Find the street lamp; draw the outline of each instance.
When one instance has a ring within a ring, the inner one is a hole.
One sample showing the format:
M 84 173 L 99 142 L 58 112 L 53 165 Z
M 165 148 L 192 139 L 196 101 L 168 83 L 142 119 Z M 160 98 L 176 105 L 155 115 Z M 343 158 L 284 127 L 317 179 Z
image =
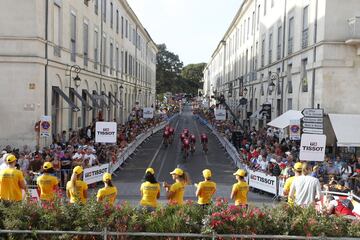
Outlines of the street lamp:
M 279 79 L 279 74 L 277 72 L 273 72 L 272 74 L 271 72 L 270 81 L 268 88 L 270 95 L 271 95 L 274 90 L 276 85 L 275 85 L 274 81 L 278 81 Z
M 119 88 L 120 98 L 120 109 L 121 107 L 120 114 L 120 120 L 122 124 L 123 122 L 123 112 L 124 108 L 123 103 L 123 99 L 122 94 L 123 96 L 123 90 L 124 88 L 121 84 Z
M 70 75 L 69 88 L 71 88 L 71 81 L 74 80 L 75 86 L 78 87 L 79 87 L 81 83 L 81 79 L 78 74 L 81 72 L 81 68 L 77 65 L 72 65 L 70 68 Z M 73 69 L 76 74 L 75 78 L 72 79 L 72 73 Z
M 248 89 L 246 87 L 243 89 L 243 93 L 245 97 L 246 96 L 248 92 Z

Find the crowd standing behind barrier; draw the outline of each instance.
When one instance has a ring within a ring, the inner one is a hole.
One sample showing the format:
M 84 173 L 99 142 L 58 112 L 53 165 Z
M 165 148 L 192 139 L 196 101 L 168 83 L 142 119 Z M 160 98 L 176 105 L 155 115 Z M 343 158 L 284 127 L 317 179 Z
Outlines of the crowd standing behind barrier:
M 160 111 L 151 119 L 146 119 L 142 118 L 142 111 L 134 109 L 133 114 L 130 115 L 128 123 L 118 125 L 117 144 L 107 144 L 95 143 L 95 121 L 89 126 L 78 131 L 69 130 L 69 134 L 65 131 L 53 138 L 53 142 L 49 147 L 39 148 L 32 152 L 28 145 L 20 149 L 15 149 L 11 146 L 6 146 L 0 153 L 0 170 L 6 167 L 4 160 L 7 154 L 13 153 L 18 159 L 18 163 L 17 168 L 23 171 L 27 184 L 31 188 L 36 188 L 36 178 L 41 175 L 43 162 L 52 162 L 55 171 L 54 174 L 60 181 L 60 187 L 64 188 L 67 182 L 70 178 L 73 167 L 81 165 L 84 169 L 84 181 L 90 184 L 102 181 L 102 175 L 106 172 L 114 173 L 143 141 L 161 129 L 176 116 L 178 108 L 172 107 L 164 111 Z
M 236 126 L 232 121 L 215 121 L 213 109 L 205 110 L 200 109 L 194 112 L 201 123 L 207 126 L 218 139 L 229 155 L 237 168 L 242 168 L 247 169 L 248 173 L 247 179 L 249 186 L 256 190 L 270 193 L 277 197 L 284 197 L 283 190 L 284 184 L 287 178 L 294 175 L 293 168 L 294 164 L 298 161 L 299 151 L 299 142 L 293 141 L 286 139 L 279 142 L 278 133 L 276 129 L 271 128 L 255 130 L 255 128 L 245 131 Z M 324 162 L 310 162 L 313 170 L 311 176 L 318 178 L 325 193 L 332 193 L 339 196 L 348 196 L 360 203 L 360 188 L 360 156 L 349 159 L 342 158 L 341 155 L 337 155 L 332 159 L 330 155 L 326 155 Z M 357 210 L 360 214 L 360 206 L 357 206 Z

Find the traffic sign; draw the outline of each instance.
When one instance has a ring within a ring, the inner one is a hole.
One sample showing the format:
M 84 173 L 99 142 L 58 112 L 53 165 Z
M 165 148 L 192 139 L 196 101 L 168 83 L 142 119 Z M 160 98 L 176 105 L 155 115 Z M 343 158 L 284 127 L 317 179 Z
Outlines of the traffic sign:
M 305 133 L 316 134 L 323 134 L 323 129 L 308 128 L 304 128 L 301 130 Z
M 305 108 L 302 112 L 302 113 L 304 116 L 305 117 L 312 117 L 321 118 L 323 117 L 323 113 L 324 111 L 325 110 L 321 109 Z
M 323 129 L 323 124 L 321 123 L 312 123 L 304 122 L 303 125 L 304 128 L 310 128 Z
M 310 123 L 323 123 L 323 118 L 321 117 L 322 118 L 318 117 L 320 118 L 314 117 L 303 117 L 302 120 L 305 124 L 305 122 Z

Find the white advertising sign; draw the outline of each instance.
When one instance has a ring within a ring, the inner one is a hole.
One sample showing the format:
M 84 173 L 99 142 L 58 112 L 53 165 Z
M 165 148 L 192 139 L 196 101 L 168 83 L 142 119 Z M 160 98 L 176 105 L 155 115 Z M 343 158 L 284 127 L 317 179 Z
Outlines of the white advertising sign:
M 290 120 L 289 131 L 289 136 L 290 140 L 300 140 L 301 138 L 300 124 L 300 120 Z
M 109 171 L 109 164 L 102 164 L 104 165 L 89 167 L 91 168 L 85 168 L 83 174 L 83 179 L 87 184 L 91 184 L 93 183 L 102 181 L 102 178 L 103 174 Z
M 43 137 L 50 137 L 51 135 L 51 116 L 42 116 L 40 119 L 40 136 Z
M 117 123 L 115 122 L 96 122 L 95 141 L 101 143 L 116 143 L 117 139 Z
M 249 171 L 249 186 L 252 187 L 259 189 L 263 191 L 271 193 L 276 195 L 277 193 L 277 179 L 275 176 L 271 176 L 267 175 L 266 174 L 261 172 Z
M 306 134 L 302 134 L 301 140 L 300 153 L 300 157 L 299 155 L 300 160 L 305 161 L 324 161 L 326 142 L 326 135 Z
M 215 119 L 218 120 L 226 120 L 226 110 L 224 109 L 215 109 Z
M 152 119 L 154 115 L 154 111 L 153 108 L 144 108 L 143 111 L 143 118 L 146 119 Z

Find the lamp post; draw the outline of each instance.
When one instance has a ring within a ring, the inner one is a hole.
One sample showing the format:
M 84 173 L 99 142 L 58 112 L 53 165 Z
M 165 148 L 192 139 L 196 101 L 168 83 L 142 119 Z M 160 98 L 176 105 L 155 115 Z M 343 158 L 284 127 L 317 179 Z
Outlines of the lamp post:
M 80 66 L 76 65 L 72 65 L 70 68 L 70 72 L 69 87 L 69 96 L 71 96 L 71 84 L 73 79 L 75 85 L 76 89 L 80 86 L 81 82 L 81 79 L 78 74 L 82 71 L 81 70 Z M 72 128 L 73 126 L 73 111 L 71 108 L 69 111 L 69 128 Z M 73 69 L 76 74 L 77 75 L 73 78 L 72 77 L 72 73 Z M 75 97 L 71 100 L 75 100 L 75 104 L 76 102 L 76 101 Z M 75 115 L 75 119 L 77 116 L 78 115 Z
M 140 88 L 138 91 L 138 96 L 139 104 L 140 108 L 142 104 L 141 103 L 141 94 L 142 90 Z
M 124 88 L 121 84 L 119 88 L 120 102 L 120 122 L 123 123 L 123 112 L 124 108 L 123 103 L 123 88 Z

